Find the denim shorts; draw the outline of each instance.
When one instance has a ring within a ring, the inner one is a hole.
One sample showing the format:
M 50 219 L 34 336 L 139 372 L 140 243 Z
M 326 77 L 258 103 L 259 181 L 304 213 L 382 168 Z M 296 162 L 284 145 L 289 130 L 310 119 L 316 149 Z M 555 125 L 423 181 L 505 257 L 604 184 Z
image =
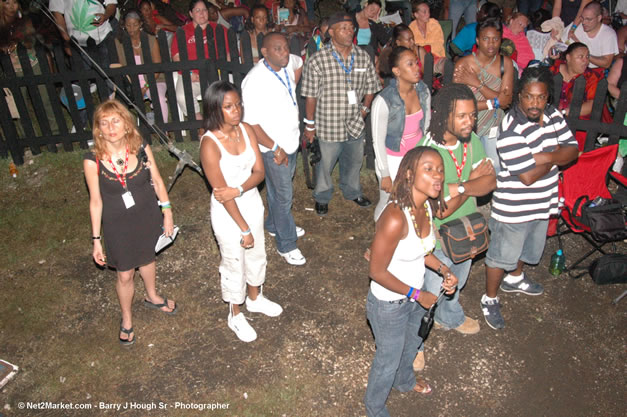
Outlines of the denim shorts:
M 516 269 L 519 260 L 525 263 L 534 265 L 539 263 L 543 254 L 548 226 L 548 220 L 535 220 L 523 223 L 504 223 L 491 218 L 489 219 L 489 227 L 491 234 L 491 241 L 486 256 L 486 266 L 493 268 L 498 268 L 508 271 L 512 271 Z

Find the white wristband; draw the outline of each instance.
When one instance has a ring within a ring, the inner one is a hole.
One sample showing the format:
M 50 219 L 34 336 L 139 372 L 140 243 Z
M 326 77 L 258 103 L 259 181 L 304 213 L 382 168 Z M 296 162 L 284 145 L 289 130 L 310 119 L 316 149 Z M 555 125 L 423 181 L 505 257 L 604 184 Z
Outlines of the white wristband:
M 278 149 L 278 143 L 275 142 L 273 147 L 272 147 L 271 151 L 274 152 Z
M 306 118 L 304 118 L 303 121 L 305 124 L 312 125 L 316 124 L 314 120 L 310 120 Z
M 486 105 L 488 110 L 493 110 L 494 106 L 493 105 L 492 100 L 486 100 Z
M 170 205 L 170 201 L 165 201 L 163 202 L 159 201 L 158 205 L 161 206 L 166 206 Z
M 241 197 L 243 193 L 243 187 L 240 185 L 236 187 L 239 192 L 239 197 Z
M 306 126 L 305 129 L 305 130 L 310 131 L 314 131 L 316 130 L 315 127 L 309 128 L 311 127 Z

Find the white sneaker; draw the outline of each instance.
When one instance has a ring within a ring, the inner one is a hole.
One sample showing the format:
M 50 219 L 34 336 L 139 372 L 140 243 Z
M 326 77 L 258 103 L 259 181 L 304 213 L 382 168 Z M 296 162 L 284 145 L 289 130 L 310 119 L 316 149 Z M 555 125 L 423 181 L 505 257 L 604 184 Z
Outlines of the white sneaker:
M 231 311 L 228 316 L 228 327 L 233 330 L 239 339 L 244 342 L 250 342 L 254 341 L 257 337 L 255 330 L 250 326 L 243 313 L 239 313 L 235 316 L 233 316 Z
M 248 310 L 250 312 L 262 313 L 270 317 L 275 317 L 280 315 L 283 311 L 282 307 L 278 304 L 269 300 L 260 293 L 255 300 L 253 300 L 246 296 L 246 301 L 245 303 Z
M 298 266 L 306 264 L 306 260 L 298 248 L 297 248 L 286 253 L 282 253 L 278 251 L 277 252 L 285 259 L 288 264 Z
M 297 237 L 301 237 L 305 235 L 305 231 L 302 227 L 296 226 L 296 231 Z M 268 232 L 270 236 L 274 237 L 276 234 L 277 233 Z

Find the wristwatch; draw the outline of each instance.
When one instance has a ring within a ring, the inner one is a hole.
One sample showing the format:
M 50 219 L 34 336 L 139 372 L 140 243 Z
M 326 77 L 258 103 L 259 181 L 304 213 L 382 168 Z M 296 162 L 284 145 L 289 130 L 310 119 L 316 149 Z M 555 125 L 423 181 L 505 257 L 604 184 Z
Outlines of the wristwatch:
M 460 194 L 464 194 L 465 192 L 465 188 L 463 184 L 463 182 L 459 182 L 458 185 L 458 193 Z

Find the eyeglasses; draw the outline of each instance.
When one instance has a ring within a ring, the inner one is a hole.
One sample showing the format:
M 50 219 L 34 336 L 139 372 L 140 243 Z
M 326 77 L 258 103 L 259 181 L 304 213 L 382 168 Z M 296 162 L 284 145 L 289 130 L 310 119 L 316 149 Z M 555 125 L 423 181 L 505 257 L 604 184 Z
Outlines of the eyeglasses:
M 193 13 L 208 13 L 208 9 L 206 8 L 197 8 L 192 10 Z
M 521 98 L 526 101 L 533 101 L 538 100 L 543 101 L 547 101 L 549 97 L 547 96 L 549 95 L 535 95 L 525 94 L 521 94 Z

